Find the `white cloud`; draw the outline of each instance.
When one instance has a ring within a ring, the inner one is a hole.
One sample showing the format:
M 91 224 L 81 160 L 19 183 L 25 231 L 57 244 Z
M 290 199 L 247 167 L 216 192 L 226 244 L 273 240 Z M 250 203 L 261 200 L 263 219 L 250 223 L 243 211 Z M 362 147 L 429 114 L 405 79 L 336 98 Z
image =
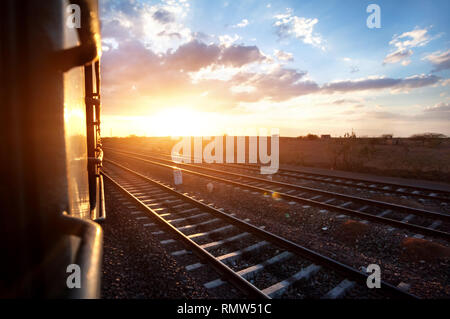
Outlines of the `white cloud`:
M 239 35 L 235 34 L 234 36 L 227 35 L 223 35 L 219 36 L 219 41 L 220 45 L 227 47 L 231 46 L 233 43 L 240 39 L 241 39 Z
M 339 81 L 326 84 L 322 87 L 322 92 L 328 93 L 343 92 L 352 92 L 368 90 L 376 90 L 389 89 L 397 91 L 403 91 L 433 85 L 439 82 L 440 78 L 438 76 L 421 74 L 403 78 L 370 77 L 360 79 Z
M 276 28 L 278 36 L 281 38 L 292 36 L 300 40 L 305 43 L 324 50 L 325 48 L 322 38 L 320 34 L 314 32 L 314 27 L 318 22 L 318 18 L 310 18 L 300 17 L 292 15 L 292 11 L 288 10 L 286 14 L 280 14 L 275 16 L 276 22 L 273 24 Z
M 350 72 L 351 73 L 356 73 L 360 71 L 358 64 L 358 61 L 353 60 L 353 59 L 348 57 L 344 57 L 344 58 L 340 59 L 348 64 L 349 64 Z
M 248 24 L 249 26 L 249 21 L 247 19 L 243 19 L 242 21 L 237 24 L 232 26 L 234 28 L 243 28 L 247 26 Z
M 441 102 L 433 106 L 429 107 L 428 106 L 425 110 L 429 112 L 450 112 L 450 103 Z
M 424 57 L 424 59 L 430 61 L 434 67 L 434 70 L 431 72 L 436 72 L 448 69 L 450 69 L 450 49 L 445 52 L 438 51 Z
M 391 53 L 386 56 L 383 62 L 383 65 L 388 64 L 392 64 L 397 63 L 403 61 L 408 61 L 404 59 L 406 59 L 410 57 L 413 53 L 414 52 L 410 49 L 400 49 L 402 50 L 398 50 Z
M 366 102 L 365 101 L 363 98 L 341 98 L 343 99 L 339 99 L 332 102 L 332 104 L 338 105 L 342 105 L 355 104 L 360 105 Z
M 233 93 L 250 93 L 256 91 L 256 87 L 248 85 L 236 85 L 231 87 L 230 90 Z
M 401 35 L 394 35 L 393 39 L 389 43 L 390 45 L 394 45 L 397 49 L 401 50 L 409 48 L 420 47 L 424 46 L 429 43 L 432 39 L 428 33 L 428 28 L 420 29 L 417 28 L 411 31 L 402 33 Z
M 394 50 L 386 56 L 383 62 L 383 65 L 390 64 L 400 63 L 404 66 L 408 65 L 412 62 L 408 59 L 414 54 L 412 48 L 421 47 L 426 46 L 433 38 L 428 34 L 429 28 L 420 29 L 416 27 L 413 31 L 405 32 L 399 35 L 394 35 L 392 40 L 388 43 L 395 48 Z
M 120 47 L 120 42 L 128 40 L 130 37 L 139 39 L 146 47 L 150 48 L 157 53 L 163 53 L 170 49 L 176 49 L 181 45 L 190 41 L 195 37 L 189 28 L 185 26 L 184 21 L 189 10 L 189 3 L 185 0 L 167 0 L 158 4 L 152 5 L 147 3 L 134 1 L 109 1 L 102 4 L 102 33 L 103 37 L 112 38 L 116 40 Z
M 403 66 L 406 66 L 410 64 L 411 62 L 411 60 L 405 60 L 401 62 L 402 67 Z
M 108 102 L 119 108 L 125 99 L 121 92 L 132 89 L 134 95 L 143 100 L 163 101 L 172 99 L 184 101 L 189 95 L 211 101 L 217 107 L 230 108 L 244 102 L 259 102 L 263 101 L 282 102 L 305 96 L 326 96 L 331 94 L 340 103 L 336 95 L 351 94 L 353 100 L 356 95 L 372 94 L 382 89 L 401 90 L 408 90 L 437 84 L 446 83 L 442 78 L 432 75 L 419 75 L 407 78 L 389 78 L 377 77 L 346 80 L 320 85 L 308 76 L 307 72 L 285 67 L 282 61 L 292 61 L 294 54 L 276 49 L 271 60 L 256 46 L 235 45 L 237 41 L 241 38 L 237 35 L 209 36 L 205 35 L 200 39 L 201 32 L 194 33 L 184 26 L 183 21 L 187 8 L 182 1 L 168 0 L 159 5 L 148 5 L 134 1 L 132 7 L 123 5 L 121 10 L 111 9 L 108 15 L 103 15 L 103 45 L 109 48 L 103 57 L 105 90 L 109 90 Z M 322 45 L 321 37 L 313 32 L 318 20 L 295 17 L 289 10 L 288 14 L 276 16 L 279 31 L 315 46 Z M 156 29 L 148 30 L 140 24 L 148 19 Z M 350 66 L 355 64 L 355 60 L 348 58 L 339 58 Z M 429 61 L 438 61 L 431 57 Z
M 292 53 L 287 52 L 280 50 L 275 49 L 274 52 L 274 54 L 278 60 L 283 61 L 292 61 L 294 60 L 293 55 Z

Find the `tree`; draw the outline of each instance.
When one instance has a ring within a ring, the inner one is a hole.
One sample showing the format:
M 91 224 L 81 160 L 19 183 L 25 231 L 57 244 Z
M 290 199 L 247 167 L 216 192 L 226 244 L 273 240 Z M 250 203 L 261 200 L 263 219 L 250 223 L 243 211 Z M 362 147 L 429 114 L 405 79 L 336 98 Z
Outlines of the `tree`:
M 353 132 L 353 128 L 351 132 L 351 133 L 346 132 L 344 135 L 344 138 L 355 138 L 357 137 L 354 131 Z
M 410 139 L 422 142 L 422 145 L 425 145 L 427 141 L 433 145 L 431 146 L 436 146 L 440 144 L 441 143 L 440 139 L 446 138 L 447 136 L 443 134 L 439 133 L 423 133 L 419 134 L 415 134 L 410 137 Z
M 423 133 L 419 134 L 415 134 L 410 137 L 411 139 L 415 139 L 419 140 L 426 139 L 445 138 L 447 137 L 447 136 L 443 134 L 439 133 Z
M 314 134 L 309 134 L 305 137 L 309 140 L 315 140 L 319 139 L 319 136 Z

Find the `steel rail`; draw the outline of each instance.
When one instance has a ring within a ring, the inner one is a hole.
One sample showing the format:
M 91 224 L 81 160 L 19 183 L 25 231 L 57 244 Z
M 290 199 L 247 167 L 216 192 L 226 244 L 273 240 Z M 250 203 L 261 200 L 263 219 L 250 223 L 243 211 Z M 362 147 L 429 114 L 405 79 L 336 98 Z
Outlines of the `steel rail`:
M 231 184 L 236 186 L 253 190 L 263 193 L 276 193 L 278 197 L 296 201 L 307 204 L 332 210 L 341 212 L 348 215 L 356 216 L 360 218 L 390 225 L 396 227 L 406 229 L 419 234 L 432 236 L 450 240 L 450 233 L 445 232 L 421 226 L 400 221 L 393 219 L 370 214 L 355 210 L 320 202 L 315 200 L 307 199 L 285 193 L 281 193 L 268 189 L 238 182 L 190 170 L 173 165 L 169 165 L 136 157 L 128 157 L 151 164 L 172 169 L 177 168 L 187 173 L 203 177 L 209 179 L 217 180 L 226 183 Z M 397 205 L 382 203 L 391 208 L 396 207 Z M 445 216 L 448 221 L 449 215 L 444 215 L 432 212 L 431 213 Z M 272 181 L 267 181 L 263 179 L 257 179 L 263 182 L 269 183 Z M 334 197 L 334 193 L 326 192 Z M 345 195 L 335 194 L 338 195 L 348 197 Z M 225 172 L 220 172 L 223 174 L 228 174 Z
M 341 179 L 355 182 L 356 183 L 364 183 L 377 184 L 390 187 L 397 188 L 406 188 L 419 191 L 431 193 L 439 193 L 444 194 L 449 196 L 449 197 L 432 196 L 427 194 L 416 194 L 405 191 L 392 190 L 388 190 L 380 189 L 385 192 L 389 192 L 396 193 L 408 196 L 415 197 L 426 198 L 436 200 L 449 201 L 450 199 L 450 192 L 448 191 L 427 188 L 425 187 L 408 185 L 389 182 L 375 181 L 368 180 L 357 178 L 336 176 L 317 173 L 307 172 L 298 170 L 282 168 L 281 171 L 289 172 L 299 174 L 304 174 L 321 177 Z M 379 188 L 367 186 L 353 185 L 355 187 L 369 189 L 374 190 Z M 352 184 L 341 182 L 341 185 L 352 186 Z M 324 182 L 323 180 L 317 179 L 316 180 Z M 332 183 L 340 183 L 338 182 L 329 182 Z M 298 178 L 304 178 L 303 176 Z M 292 177 L 296 177 L 291 175 L 290 175 Z
M 426 199 L 440 201 L 450 201 L 450 197 L 434 196 L 427 194 L 416 194 L 405 190 L 391 189 L 384 189 L 383 187 L 389 187 L 403 189 L 407 188 L 413 191 L 420 191 L 430 193 L 435 193 L 448 194 L 445 191 L 428 189 L 420 187 L 405 185 L 395 184 L 384 182 L 354 179 L 352 178 L 329 175 L 284 169 L 279 169 L 276 175 L 292 178 L 300 179 L 324 183 L 362 189 L 406 196 L 422 199 Z M 260 171 L 260 168 L 256 165 L 242 164 L 232 164 L 237 169 L 245 169 L 253 171 Z M 319 177 L 297 176 L 292 173 L 317 176 Z M 332 180 L 330 181 L 319 178 L 318 177 L 330 179 L 346 180 L 350 182 Z M 372 187 L 369 185 L 357 185 L 360 183 L 370 184 L 372 185 L 376 184 L 378 186 Z M 224 166 L 227 164 L 216 163 L 216 165 Z M 241 165 L 245 167 L 245 168 L 240 167 Z
M 105 160 L 105 162 L 110 163 L 140 178 L 161 188 L 170 193 L 199 208 L 215 215 L 244 230 L 296 254 L 333 270 L 347 278 L 354 280 L 360 284 L 366 285 L 368 275 L 347 265 L 318 253 L 291 241 L 250 224 L 237 218 L 227 214 L 219 210 L 191 197 L 185 195 L 167 186 L 157 182 L 112 160 Z M 378 291 L 382 291 L 391 297 L 402 298 L 418 298 L 418 297 L 381 280 L 381 287 Z M 184 238 L 186 236 L 159 216 L 142 202 L 115 182 L 125 194 L 132 197 L 136 202 L 156 216 L 167 227 L 174 230 Z M 196 244 L 191 239 L 187 238 L 186 242 Z M 209 258 L 216 258 L 207 252 Z M 111 178 L 103 172 L 107 178 L 111 180 Z M 227 266 L 227 271 L 232 270 Z M 250 284 L 254 288 L 259 289 L 254 286 Z
M 432 200 L 450 201 L 450 191 L 434 189 L 418 186 L 414 186 L 389 182 L 376 181 L 359 178 L 346 177 L 331 175 L 310 172 L 292 169 L 280 168 L 275 175 L 285 176 L 285 177 L 315 181 L 324 183 L 371 190 L 377 190 L 381 192 L 396 194 L 419 198 L 424 198 Z M 215 165 L 224 166 L 233 166 L 237 169 L 246 169 L 254 171 L 260 171 L 260 167 L 256 164 L 242 163 L 233 164 L 235 163 L 214 163 Z M 378 187 L 372 187 L 369 185 L 360 185 L 348 183 L 347 182 L 329 181 L 318 178 L 303 176 L 297 176 L 282 172 L 288 172 L 298 174 L 302 174 L 326 178 L 338 179 L 351 181 L 355 183 L 378 184 Z M 425 194 L 416 194 L 412 192 L 391 189 L 387 190 L 382 188 L 387 186 L 394 188 L 406 188 L 415 191 L 417 190 L 422 192 L 443 194 L 449 197 L 436 196 Z M 163 156 L 171 158 L 171 155 L 160 153 L 155 153 Z M 180 155 L 179 158 L 194 159 Z M 147 157 L 152 155 L 143 155 Z
M 278 197 L 296 201 L 320 207 L 341 212 L 345 214 L 356 216 L 363 219 L 371 220 L 376 222 L 388 224 L 392 226 L 406 229 L 424 235 L 439 237 L 450 241 L 450 233 L 400 221 L 385 217 L 370 214 L 360 211 L 339 206 L 329 204 L 284 193 L 279 192 L 264 188 L 238 182 L 178 167 L 175 165 L 169 165 L 132 156 L 128 157 L 152 164 L 172 169 L 176 167 L 188 173 L 211 179 L 219 180 L 222 182 L 257 191 L 264 193 L 276 193 Z M 399 211 L 429 218 L 441 219 L 446 221 L 450 221 L 450 215 L 428 211 L 382 202 L 346 195 L 313 189 L 285 183 L 270 181 L 263 179 L 239 174 L 220 171 L 214 169 L 193 166 L 195 167 L 199 169 L 214 171 L 223 174 L 236 176 L 242 178 L 246 178 L 269 184 L 274 184 L 280 186 L 288 187 L 311 192 L 323 194 L 336 198 L 348 200 Z M 193 165 L 177 163 L 178 166 L 192 166 Z M 113 151 L 120 153 L 131 153 L 129 152 Z M 173 163 L 166 160 L 160 160 L 163 161 Z
M 250 179 L 259 182 L 296 189 L 302 191 L 306 191 L 322 195 L 332 196 L 333 197 L 360 203 L 364 204 L 368 204 L 388 209 L 392 209 L 406 213 L 427 217 L 431 217 L 444 220 L 450 223 L 450 215 L 431 211 L 414 208 L 402 205 L 394 204 L 360 197 L 338 193 L 303 186 L 277 181 L 269 180 L 258 177 L 230 172 L 184 163 L 173 163 L 173 161 L 162 159 L 147 155 L 142 155 L 137 153 L 124 151 L 112 150 L 112 151 L 120 153 L 137 155 L 143 157 L 152 158 L 156 160 L 162 161 L 181 166 L 185 166 L 191 168 L 210 171 L 218 174 L 234 176 L 236 177 Z
M 269 297 L 226 265 L 218 260 L 211 254 L 196 243 L 160 216 L 152 209 L 146 205 L 140 200 L 128 191 L 110 176 L 102 170 L 101 174 L 105 177 L 123 193 L 134 201 L 138 206 L 152 215 L 160 225 L 173 234 L 182 242 L 193 250 L 198 256 L 201 259 L 212 265 L 215 270 L 228 280 L 236 287 L 251 298 L 256 298 L 269 299 Z M 149 181 L 154 182 L 147 179 Z

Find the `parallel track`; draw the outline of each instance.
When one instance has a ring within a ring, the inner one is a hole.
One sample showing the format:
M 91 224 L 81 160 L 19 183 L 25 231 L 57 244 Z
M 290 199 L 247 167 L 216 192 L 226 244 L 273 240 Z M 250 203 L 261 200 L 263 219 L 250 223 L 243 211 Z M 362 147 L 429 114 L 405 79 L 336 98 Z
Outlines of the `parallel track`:
M 422 235 L 432 236 L 449 240 L 450 234 L 447 230 L 450 222 L 450 215 L 383 202 L 305 187 L 297 185 L 274 181 L 247 175 L 239 174 L 187 164 L 176 163 L 176 166 L 186 173 L 214 180 L 266 194 L 273 194 L 278 198 L 313 206 L 320 207 L 327 210 L 336 211 L 363 219 L 390 225 L 401 229 L 405 229 Z M 174 169 L 174 163 L 171 161 L 146 155 L 141 155 L 134 153 L 114 150 L 113 153 L 118 153 L 127 158 L 170 169 Z M 198 172 L 205 170 L 208 174 Z
M 102 175 L 143 210 L 150 214 L 159 225 L 172 234 L 202 260 L 213 266 L 222 276 L 205 284 L 205 288 L 214 288 L 228 282 L 252 298 L 276 298 L 282 296 L 299 285 L 311 293 L 305 297 L 339 298 L 349 294 L 366 294 L 373 297 L 406 298 L 418 298 L 383 281 L 380 289 L 371 290 L 366 287 L 367 274 L 266 231 L 205 204 L 198 200 L 180 193 L 172 188 L 110 160 L 105 160 L 105 165 Z M 311 286 L 310 280 L 324 273 L 338 279 L 336 286 L 325 291 L 322 287 Z M 266 278 L 267 274 L 271 274 L 273 283 L 258 287 L 258 278 Z M 232 263 L 238 264 L 245 259 L 247 267 L 239 267 Z M 203 266 L 200 264 L 186 266 L 186 270 Z M 255 264 L 248 264 L 248 260 L 256 260 Z M 222 254 L 222 248 L 229 251 Z M 241 247 L 233 252 L 235 246 Z M 279 272 L 270 273 L 279 268 Z M 253 279 L 255 284 L 250 283 Z
M 309 172 L 299 169 L 292 169 L 280 168 L 277 173 L 272 176 L 277 177 L 282 177 L 299 180 L 311 181 L 325 184 L 369 190 L 369 191 L 395 195 L 418 199 L 424 199 L 443 202 L 450 203 L 450 191 L 439 190 L 423 187 L 406 185 L 397 183 L 365 180 L 361 178 L 354 178 L 323 174 Z M 260 166 L 256 164 L 240 163 L 215 163 L 211 165 L 226 167 L 227 169 L 231 168 L 239 170 L 245 170 L 251 173 L 259 174 L 260 170 Z M 151 153 L 169 159 L 171 155 L 160 153 Z M 191 158 L 192 163 L 195 161 Z M 180 156 L 180 159 L 184 157 Z

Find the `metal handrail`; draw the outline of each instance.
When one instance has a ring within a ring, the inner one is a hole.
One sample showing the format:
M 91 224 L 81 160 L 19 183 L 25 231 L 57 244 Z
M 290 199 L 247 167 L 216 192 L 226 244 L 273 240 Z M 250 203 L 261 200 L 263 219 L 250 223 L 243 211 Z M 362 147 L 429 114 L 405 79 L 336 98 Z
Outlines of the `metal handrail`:
M 101 275 L 100 271 L 101 267 L 103 249 L 102 244 L 103 233 L 101 227 L 96 223 L 92 221 L 77 218 L 66 215 L 62 215 L 60 222 L 64 235 L 73 235 L 81 239 L 74 262 L 76 264 L 80 267 L 81 271 L 80 277 L 81 281 L 81 288 L 74 288 L 70 290 L 68 298 L 75 299 L 95 299 L 100 297 L 100 281 Z
M 72 48 L 61 50 L 55 53 L 54 60 L 59 69 L 65 72 L 74 67 L 86 65 L 96 61 L 100 58 L 101 52 L 100 31 L 98 15 L 98 5 L 97 1 L 83 0 L 71 0 L 71 4 L 76 4 L 80 7 L 81 15 L 81 27 L 77 29 L 80 42 L 80 45 Z

